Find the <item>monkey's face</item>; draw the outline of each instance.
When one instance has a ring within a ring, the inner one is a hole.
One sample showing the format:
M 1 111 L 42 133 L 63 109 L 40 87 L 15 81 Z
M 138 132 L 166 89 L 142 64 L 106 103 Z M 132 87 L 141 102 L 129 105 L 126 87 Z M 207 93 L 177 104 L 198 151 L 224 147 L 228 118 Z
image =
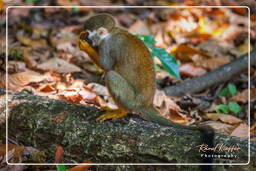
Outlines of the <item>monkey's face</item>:
M 78 41 L 79 47 L 80 49 L 85 52 L 91 57 L 91 56 L 94 57 L 98 57 L 97 48 L 96 48 L 92 46 L 93 44 L 92 40 L 89 37 L 89 33 L 87 32 L 81 32 L 79 38 L 79 43 Z
M 83 34 L 80 35 L 80 39 L 84 40 L 85 41 L 93 47 L 98 47 L 102 40 L 108 36 L 109 34 L 107 30 L 108 29 L 106 29 L 102 27 L 98 28 L 97 30 L 93 30 L 93 31 L 88 30 Z

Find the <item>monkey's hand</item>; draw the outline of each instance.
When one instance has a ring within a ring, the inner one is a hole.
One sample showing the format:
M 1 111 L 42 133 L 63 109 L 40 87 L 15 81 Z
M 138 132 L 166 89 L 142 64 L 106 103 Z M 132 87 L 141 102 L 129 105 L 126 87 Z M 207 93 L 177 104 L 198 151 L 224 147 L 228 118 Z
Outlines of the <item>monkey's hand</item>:
M 94 49 L 90 43 L 90 40 L 88 38 L 88 34 L 85 32 L 81 32 L 79 38 L 79 47 L 82 51 L 86 52 L 93 61 L 94 63 L 98 64 L 98 60 L 99 56 L 98 52 Z

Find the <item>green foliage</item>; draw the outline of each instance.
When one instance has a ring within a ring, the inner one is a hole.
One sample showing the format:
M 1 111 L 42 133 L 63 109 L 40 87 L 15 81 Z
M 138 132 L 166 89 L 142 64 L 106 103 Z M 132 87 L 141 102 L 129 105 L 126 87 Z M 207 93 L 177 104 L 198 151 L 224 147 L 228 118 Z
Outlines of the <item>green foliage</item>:
M 237 89 L 235 85 L 233 84 L 228 84 L 228 86 L 224 88 L 220 91 L 220 96 L 226 97 L 230 97 L 236 95 L 237 93 Z
M 229 112 L 234 113 L 232 114 L 237 114 L 241 112 L 241 108 L 239 104 L 236 102 L 230 102 L 226 105 L 227 104 L 221 104 L 217 106 L 216 107 L 215 109 L 217 113 L 225 113 L 225 114 Z M 223 88 L 220 93 L 220 96 L 227 97 L 231 97 L 236 95 L 237 93 L 237 89 L 235 85 L 230 83 L 227 87 Z
M 224 114 L 222 113 L 226 114 L 230 112 L 234 114 L 237 114 L 241 112 L 241 108 L 239 104 L 235 102 L 229 102 L 227 105 L 223 104 L 221 104 L 217 106 L 216 107 L 215 109 L 218 114 Z
M 228 106 L 223 104 L 221 104 L 217 106 L 216 107 L 215 109 L 218 114 L 224 113 L 227 114 L 229 110 Z
M 155 45 L 156 41 L 155 41 L 153 36 L 147 35 L 137 35 L 137 37 L 141 39 L 150 50 L 151 48 L 155 47 Z
M 57 171 L 66 171 L 68 169 L 63 165 L 57 165 L 56 168 L 57 166 Z
M 78 13 L 79 11 L 79 9 L 77 8 L 72 8 L 72 12 L 74 13 Z
M 22 60 L 23 59 L 23 55 L 19 52 L 16 50 L 12 50 L 11 49 L 10 54 L 15 60 Z
M 229 102 L 228 105 L 229 109 L 232 113 L 237 114 L 241 112 L 241 108 L 239 104 L 235 102 Z
M 151 51 L 151 55 L 152 57 L 156 57 L 161 61 L 163 69 L 169 73 L 171 75 L 179 79 L 181 79 L 179 72 L 179 65 L 177 61 L 174 56 L 173 56 L 165 50 L 164 49 L 155 47 L 155 45 L 156 41 L 155 41 L 153 36 L 143 35 L 137 35 L 145 44 L 149 49 Z M 162 69 L 157 65 L 155 63 L 155 68 L 158 70 Z
M 25 3 L 35 3 L 39 1 L 40 0 L 25 0 Z

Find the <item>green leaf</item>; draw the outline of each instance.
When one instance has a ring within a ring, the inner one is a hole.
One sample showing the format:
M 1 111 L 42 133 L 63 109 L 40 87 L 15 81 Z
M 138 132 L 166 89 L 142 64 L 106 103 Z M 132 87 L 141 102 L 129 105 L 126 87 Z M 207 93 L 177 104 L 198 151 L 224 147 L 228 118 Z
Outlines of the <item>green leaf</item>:
M 154 63 L 154 66 L 155 70 L 160 72 L 164 70 L 158 65 Z
M 153 49 L 152 47 L 152 54 L 153 58 L 154 56 L 158 57 L 161 62 L 164 69 L 166 71 L 173 76 L 179 79 L 181 79 L 179 72 L 179 63 L 178 65 L 177 61 L 174 56 L 173 56 L 169 53 L 163 49 L 162 48 L 158 48 L 154 47 Z
M 227 105 L 222 104 L 217 106 L 216 107 L 215 109 L 218 114 L 222 114 L 223 113 L 227 114 L 228 113 L 228 109 L 229 109 Z
M 237 90 L 235 85 L 233 84 L 228 84 L 228 90 L 231 96 L 233 96 L 237 94 Z
M 10 49 L 10 55 L 16 60 L 22 60 L 23 59 L 23 55 L 19 52 L 16 50 L 12 49 L 11 51 Z
M 79 9 L 77 8 L 72 8 L 72 12 L 74 13 L 78 13 L 79 11 Z
M 155 47 L 155 45 L 156 41 L 155 41 L 153 36 L 147 35 L 137 35 L 137 37 L 141 39 L 149 49 L 151 51 L 151 55 L 153 59 L 156 56 L 161 62 L 164 70 L 166 71 L 173 76 L 179 79 L 181 79 L 179 72 L 179 65 L 176 60 L 174 56 L 171 55 L 171 54 L 164 50 L 165 49 Z M 161 68 L 155 64 L 154 65 L 156 70 L 161 70 Z
M 63 165 L 56 165 L 57 169 L 57 171 L 66 171 L 67 170 L 65 166 Z
M 229 102 L 228 105 L 229 109 L 232 113 L 237 114 L 241 112 L 241 108 L 239 104 L 235 102 Z
M 145 44 L 148 48 L 153 48 L 155 45 L 156 41 L 155 41 L 153 36 L 149 35 L 143 35 L 140 34 L 136 36 L 141 39 Z
M 39 0 L 26 0 L 25 3 L 35 3 Z
M 221 90 L 219 95 L 225 97 L 227 97 L 229 94 L 228 88 L 224 88 Z
M 233 96 L 237 94 L 237 90 L 235 85 L 233 84 L 228 84 L 228 86 L 224 88 L 220 91 L 220 96 L 226 97 L 231 96 Z

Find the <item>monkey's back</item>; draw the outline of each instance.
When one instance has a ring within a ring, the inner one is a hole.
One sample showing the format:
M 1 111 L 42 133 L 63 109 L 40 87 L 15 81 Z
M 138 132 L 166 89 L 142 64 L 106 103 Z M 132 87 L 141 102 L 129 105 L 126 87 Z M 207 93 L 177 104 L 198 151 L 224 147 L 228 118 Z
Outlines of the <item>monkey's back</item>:
M 141 101 L 142 105 L 152 105 L 155 89 L 155 74 L 153 62 L 151 55 L 148 49 L 140 39 L 124 30 L 117 33 L 119 38 L 115 43 L 119 45 L 119 53 L 115 54 L 117 60 L 115 66 L 114 70 L 118 73 L 124 78 L 134 87 L 135 93 L 142 96 Z

